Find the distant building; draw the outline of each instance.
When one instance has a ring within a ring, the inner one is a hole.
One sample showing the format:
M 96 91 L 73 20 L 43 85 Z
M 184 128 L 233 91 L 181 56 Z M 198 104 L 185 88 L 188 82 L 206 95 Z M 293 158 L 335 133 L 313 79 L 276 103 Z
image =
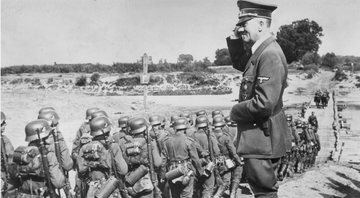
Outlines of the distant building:
M 148 54 L 148 64 L 153 64 L 152 57 L 153 56 L 149 56 Z M 137 61 L 138 64 L 142 64 L 142 62 L 143 56 L 141 56 Z M 145 54 L 146 54 L 146 53 L 145 52 Z

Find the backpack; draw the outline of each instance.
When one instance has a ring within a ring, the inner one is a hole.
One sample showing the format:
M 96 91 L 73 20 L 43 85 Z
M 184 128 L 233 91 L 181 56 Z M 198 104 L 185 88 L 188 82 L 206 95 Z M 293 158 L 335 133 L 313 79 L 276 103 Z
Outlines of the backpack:
M 112 168 L 107 164 L 106 160 L 107 152 L 108 152 L 106 148 L 105 148 L 103 144 L 97 141 L 93 141 L 84 145 L 83 154 L 82 156 L 88 164 L 90 168 L 94 169 L 99 168 Z
M 18 167 L 17 171 L 19 176 L 23 178 L 25 177 L 32 176 L 42 177 L 45 178 L 44 169 L 43 170 L 41 155 L 37 146 L 20 146 L 15 149 L 13 157 L 13 161 Z

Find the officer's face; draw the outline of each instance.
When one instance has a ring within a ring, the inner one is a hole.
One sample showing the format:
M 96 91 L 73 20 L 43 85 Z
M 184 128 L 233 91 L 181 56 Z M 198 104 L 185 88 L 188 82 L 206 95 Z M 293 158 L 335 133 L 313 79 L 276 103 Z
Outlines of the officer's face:
M 244 42 L 254 42 L 258 40 L 259 36 L 258 37 L 259 29 L 261 32 L 262 26 L 262 22 L 257 19 L 258 18 L 253 18 L 240 25 L 240 27 L 238 30 L 238 31 L 242 38 Z

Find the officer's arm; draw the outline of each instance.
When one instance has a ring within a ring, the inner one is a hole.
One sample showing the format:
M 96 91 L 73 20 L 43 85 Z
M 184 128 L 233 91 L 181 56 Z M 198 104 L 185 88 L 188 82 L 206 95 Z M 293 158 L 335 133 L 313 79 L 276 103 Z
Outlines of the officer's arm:
M 254 79 L 255 81 L 255 96 L 248 100 L 243 101 L 233 106 L 230 115 L 231 119 L 239 123 L 257 123 L 260 121 L 266 121 L 272 114 L 276 105 L 278 105 L 279 100 L 282 93 L 283 85 L 285 78 L 285 69 L 281 59 L 280 54 L 274 51 L 264 51 L 260 58 L 258 68 L 258 79 Z
M 49 163 L 49 170 L 51 183 L 55 186 L 54 187 L 59 189 L 60 188 L 64 187 L 66 183 L 65 182 L 65 177 L 63 173 L 60 169 L 60 168 L 59 164 L 57 160 L 54 152 L 49 152 L 47 155 L 47 156 Z
M 236 163 L 236 164 L 240 165 L 241 163 L 240 157 L 237 155 L 235 147 L 232 140 L 230 138 L 229 136 L 228 139 L 227 137 L 225 143 L 230 155 L 231 158 L 232 156 L 232 158 Z
M 240 71 L 244 71 L 245 69 L 245 67 L 250 57 L 250 54 L 246 52 L 245 48 L 244 47 L 244 43 L 242 39 L 232 39 L 229 37 L 227 37 L 226 40 L 230 56 L 231 60 L 233 64 L 233 68 L 234 68 Z
M 118 171 L 116 172 L 120 175 L 125 175 L 128 171 L 128 166 L 124 158 L 123 157 L 122 152 L 118 144 L 116 143 L 112 143 L 111 146 L 111 151 L 109 152 L 113 152 L 114 157 L 115 165 L 116 170 L 113 171 Z

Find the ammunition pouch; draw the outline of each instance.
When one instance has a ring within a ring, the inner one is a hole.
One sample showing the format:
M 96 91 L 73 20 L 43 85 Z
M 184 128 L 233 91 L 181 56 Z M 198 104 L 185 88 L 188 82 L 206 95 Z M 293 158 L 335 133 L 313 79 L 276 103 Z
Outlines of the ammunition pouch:
M 170 181 L 175 184 L 175 183 L 180 182 L 184 184 L 182 185 L 187 185 L 189 182 L 190 177 L 193 173 L 190 166 L 189 166 L 191 163 L 190 159 L 186 159 L 188 160 L 185 160 L 173 162 L 170 163 L 169 171 L 165 174 L 165 177 L 167 181 Z M 189 172 L 191 172 L 190 174 L 189 176 Z
M 216 158 L 216 164 L 218 168 L 220 174 L 223 174 L 228 171 L 232 170 L 235 166 L 235 164 L 233 160 L 232 161 L 229 157 L 222 155 L 224 156 L 220 156 Z
M 39 149 L 27 149 L 30 147 L 24 146 L 20 146 L 16 148 L 13 155 L 13 161 L 18 164 L 20 165 L 24 165 L 29 164 L 31 160 L 35 157 L 40 154 L 38 150 Z
M 147 174 L 148 174 L 149 170 L 146 166 L 142 165 L 141 164 L 138 168 L 133 171 L 129 173 L 125 176 L 125 181 L 129 186 L 133 186 L 142 178 Z
M 83 153 L 83 157 L 88 161 L 96 161 L 100 160 L 102 152 L 101 148 L 99 144 L 88 144 L 90 145 L 86 145 L 86 147 Z
M 106 182 L 102 184 L 100 189 L 95 193 L 95 197 L 98 198 L 107 198 L 117 189 L 118 185 L 118 180 L 113 176 L 111 176 Z
M 205 172 L 205 176 L 207 177 L 210 177 L 213 172 L 214 169 L 216 164 L 213 162 L 212 161 L 208 162 L 209 163 L 205 166 L 204 170 Z

